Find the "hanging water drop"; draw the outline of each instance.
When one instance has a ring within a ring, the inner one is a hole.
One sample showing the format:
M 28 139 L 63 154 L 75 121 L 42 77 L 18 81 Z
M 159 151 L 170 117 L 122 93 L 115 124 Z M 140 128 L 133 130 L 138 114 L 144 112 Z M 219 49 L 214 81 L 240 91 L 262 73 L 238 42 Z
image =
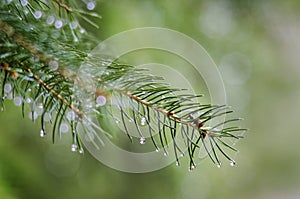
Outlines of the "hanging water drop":
M 43 129 L 40 131 L 40 137 L 44 137 L 46 133 L 45 132 Z
M 28 117 L 32 120 L 36 120 L 38 116 L 38 115 L 34 110 L 32 113 L 31 111 L 28 115 Z
M 217 166 L 217 168 L 221 168 L 221 163 L 218 163 Z
M 145 144 L 145 139 L 146 138 L 142 137 L 140 139 L 140 144 Z
M 83 148 L 80 148 L 79 151 L 80 154 L 83 154 L 84 152 Z
M 61 19 L 57 19 L 54 24 L 55 28 L 58 29 L 62 28 L 63 25 L 63 21 Z
M 120 120 L 116 119 L 115 121 L 118 125 L 120 122 Z
M 143 116 L 141 119 L 141 124 L 142 126 L 146 125 L 146 118 Z
M 161 150 L 158 148 L 157 147 L 155 151 L 158 152 Z
M 94 1 L 90 1 L 92 2 L 88 2 L 86 5 L 87 9 L 90 10 L 94 10 L 96 5 Z
M 54 23 L 55 19 L 55 17 L 51 15 L 49 15 L 46 20 L 46 23 L 50 25 L 52 25 Z
M 44 120 L 45 122 L 49 122 L 50 121 L 52 116 L 51 117 L 51 113 L 47 112 L 45 112 L 44 115 Z
M 180 166 L 180 165 L 179 161 L 176 161 L 176 166 Z
M 72 110 L 68 112 L 67 112 L 66 116 L 69 121 L 74 121 L 76 116 L 75 112 Z
M 33 13 L 35 14 L 33 14 L 36 19 L 40 19 L 42 17 L 43 13 L 39 10 L 38 10 Z
M 21 5 L 25 7 L 26 6 L 28 5 L 28 0 L 20 0 Z
M 53 60 L 49 61 L 48 65 L 50 68 L 50 70 L 55 71 L 59 68 L 59 65 L 57 61 L 56 60 Z
M 4 86 L 4 92 L 6 93 L 10 93 L 12 90 L 12 85 L 10 83 L 6 83 Z
M 66 123 L 61 123 L 60 128 L 60 132 L 65 133 L 67 133 L 69 129 L 69 125 Z
M 21 106 L 22 104 L 23 98 L 19 96 L 15 96 L 13 102 L 16 106 Z
M 35 107 L 35 110 L 38 115 L 42 115 L 44 111 L 43 104 L 41 103 L 39 104 Z
M 72 144 L 71 149 L 72 153 L 73 152 L 77 151 L 78 146 L 76 144 Z
M 166 150 L 164 153 L 164 156 L 168 156 L 169 154 Z
M 25 99 L 25 102 L 29 104 L 32 103 L 33 99 L 30 97 L 29 97 Z
M 96 99 L 96 107 L 104 106 L 106 104 L 106 100 L 107 101 L 105 96 L 99 95 Z
M 233 159 L 230 163 L 230 166 L 236 166 L 236 163 Z
M 185 154 L 184 153 L 180 153 L 180 156 L 183 157 L 184 157 Z

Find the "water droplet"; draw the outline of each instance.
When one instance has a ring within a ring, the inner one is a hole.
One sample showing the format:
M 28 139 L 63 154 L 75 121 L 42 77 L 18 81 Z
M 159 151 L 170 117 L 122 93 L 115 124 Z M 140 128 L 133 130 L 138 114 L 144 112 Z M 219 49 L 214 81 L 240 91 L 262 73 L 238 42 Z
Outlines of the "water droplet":
M 59 65 L 57 61 L 53 60 L 49 61 L 48 65 L 50 68 L 50 70 L 55 71 L 58 69 Z
M 217 168 L 221 168 L 221 163 L 218 163 L 217 166 Z
M 105 96 L 99 95 L 96 99 L 96 107 L 103 106 L 106 104 L 106 100 L 107 101 Z
M 236 166 L 236 163 L 233 159 L 230 163 L 230 166 Z
M 78 31 L 82 34 L 85 33 L 85 29 L 81 29 Z
M 87 9 L 90 10 L 94 10 L 96 5 L 95 2 L 91 1 L 92 2 L 88 2 L 86 5 Z
M 134 121 L 131 119 L 127 120 L 131 123 Z
M 54 23 L 55 19 L 55 17 L 51 15 L 49 15 L 46 20 L 46 23 L 50 25 L 52 25 Z
M 28 117 L 32 120 L 36 120 L 38 116 L 38 115 L 34 110 L 32 113 L 31 111 L 28 115 Z
M 166 150 L 164 153 L 164 156 L 168 156 L 169 154 Z
M 142 126 L 146 125 L 146 118 L 143 116 L 141 119 L 141 124 Z
M 69 125 L 66 123 L 61 123 L 60 128 L 60 132 L 65 133 L 67 133 L 69 129 Z
M 115 121 L 118 125 L 120 122 L 120 120 L 116 119 Z
M 28 5 L 28 1 L 26 0 L 20 0 L 21 5 L 23 6 L 27 6 Z
M 76 116 L 75 112 L 72 110 L 68 112 L 67 112 L 66 116 L 69 121 L 74 121 Z
M 40 137 L 44 137 L 46 133 L 45 132 L 43 129 L 40 131 Z
M 76 29 L 77 28 L 79 24 L 78 21 L 73 21 L 70 23 L 70 27 L 73 29 Z
M 10 93 L 12 90 L 12 85 L 10 83 L 6 83 L 4 86 L 4 92 L 6 93 Z
M 157 147 L 155 151 L 158 152 L 161 150 L 158 148 Z
M 185 154 L 184 153 L 180 153 L 180 156 L 183 157 L 184 157 Z
M 19 96 L 15 96 L 13 101 L 16 106 L 21 106 L 23 99 L 23 98 Z
M 33 73 L 31 71 L 29 74 L 28 72 L 28 77 L 33 77 Z
M 146 138 L 142 137 L 140 139 L 140 144 L 145 144 L 145 139 Z
M 42 115 L 44 110 L 43 105 L 41 102 L 40 104 L 38 104 L 35 108 L 35 110 L 38 115 Z
M 83 154 L 84 152 L 83 148 L 80 148 L 79 151 L 80 154 Z
M 78 146 L 76 144 L 72 144 L 71 149 L 72 152 L 75 152 L 77 150 Z
M 33 14 L 36 19 L 38 19 L 42 17 L 43 13 L 39 10 L 38 10 L 33 13 L 35 14 Z
M 63 25 L 63 21 L 61 19 L 57 19 L 54 24 L 55 28 L 58 29 L 62 28 Z
M 45 112 L 44 116 L 44 120 L 45 122 L 49 122 L 50 121 L 52 116 L 51 117 L 51 113 L 47 112 Z
M 29 97 L 25 99 L 25 102 L 29 104 L 32 103 L 33 99 L 30 97 Z
M 180 165 L 179 161 L 176 161 L 176 166 L 180 166 Z
M 23 11 L 26 16 L 29 12 L 29 10 L 28 9 L 24 9 Z

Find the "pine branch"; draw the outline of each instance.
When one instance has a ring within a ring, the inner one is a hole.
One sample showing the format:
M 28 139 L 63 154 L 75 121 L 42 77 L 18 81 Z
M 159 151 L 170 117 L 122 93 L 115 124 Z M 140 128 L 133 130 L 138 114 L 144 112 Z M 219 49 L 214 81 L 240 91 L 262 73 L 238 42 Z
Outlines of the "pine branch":
M 29 1 L 25 0 L 0 3 L 0 71 L 1 95 L 0 104 L 4 108 L 4 99 L 12 99 L 16 105 L 22 107 L 22 114 L 25 115 L 25 108 L 30 107 L 30 118 L 34 121 L 40 116 L 42 129 L 40 133 L 41 137 L 45 136 L 45 123 L 51 122 L 53 142 L 70 128 L 73 138 L 72 151 L 84 152 L 77 130 L 80 125 L 88 136 L 92 133 L 101 143 L 102 139 L 96 133 L 101 132 L 110 137 L 112 135 L 90 120 L 90 114 L 96 114 L 98 118 L 108 120 L 115 119 L 121 123 L 127 136 L 132 141 L 134 136 L 129 130 L 129 126 L 133 124 L 142 145 L 147 141 L 146 132 L 157 151 L 163 148 L 164 154 L 168 155 L 168 147 L 171 140 L 177 164 L 179 165 L 179 158 L 187 151 L 190 161 L 190 169 L 195 168 L 196 151 L 203 147 L 205 152 L 215 165 L 221 166 L 220 154 L 234 165 L 234 161 L 223 148 L 237 151 L 225 139 L 242 139 L 241 133 L 246 130 L 232 125 L 241 119 L 229 119 L 216 123 L 216 119 L 221 118 L 232 112 L 229 107 L 222 105 L 199 104 L 200 95 L 186 94 L 184 89 L 172 88 L 164 82 L 163 78 L 151 75 L 144 69 L 140 69 L 129 65 L 110 61 L 100 57 L 91 57 L 87 53 L 90 49 L 91 37 L 85 33 L 78 22 L 78 17 L 97 27 L 87 16 L 100 17 L 96 14 L 84 11 L 77 7 L 74 1 L 45 1 L 35 0 Z M 118 108 L 119 117 L 112 114 L 112 110 Z M 82 64 L 89 64 L 88 70 L 81 68 Z M 183 141 L 185 148 L 179 145 L 178 140 Z M 98 89 L 90 89 L 91 83 Z M 91 96 L 88 100 L 81 96 Z

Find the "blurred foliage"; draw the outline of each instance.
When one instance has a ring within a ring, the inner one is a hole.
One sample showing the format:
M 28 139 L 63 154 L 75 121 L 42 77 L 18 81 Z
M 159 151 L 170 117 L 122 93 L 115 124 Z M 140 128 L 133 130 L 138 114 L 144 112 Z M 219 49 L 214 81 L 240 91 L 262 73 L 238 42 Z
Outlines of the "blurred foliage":
M 98 2 L 98 10 L 103 18 L 99 23 L 100 29 L 96 34 L 100 41 L 116 33 L 136 27 L 153 26 L 165 27 L 179 31 L 193 38 L 203 45 L 218 65 L 223 75 L 228 96 L 228 103 L 236 109 L 237 114 L 245 118 L 245 125 L 251 129 L 246 138 L 238 143 L 240 151 L 235 158 L 239 164 L 234 168 L 225 166 L 220 169 L 210 166 L 209 160 L 201 162 L 193 172 L 188 172 L 184 165 L 178 168 L 173 165 L 156 172 L 144 174 L 129 174 L 116 171 L 102 165 L 87 153 L 83 156 L 71 153 L 69 147 L 63 144 L 69 140 L 63 140 L 53 145 L 50 140 L 39 138 L 39 128 L 37 124 L 33 124 L 27 119 L 22 119 L 20 111 L 10 103 L 6 102 L 6 110 L 0 114 L 0 198 L 110 198 L 203 198 L 207 199 L 224 198 L 256 198 L 260 199 L 289 198 L 300 198 L 299 188 L 300 184 L 300 156 L 298 151 L 299 133 L 300 93 L 299 87 L 300 79 L 299 55 L 300 44 L 299 11 L 300 1 L 211 1 L 183 0 L 176 1 L 166 0 L 130 0 L 119 1 L 111 0 Z

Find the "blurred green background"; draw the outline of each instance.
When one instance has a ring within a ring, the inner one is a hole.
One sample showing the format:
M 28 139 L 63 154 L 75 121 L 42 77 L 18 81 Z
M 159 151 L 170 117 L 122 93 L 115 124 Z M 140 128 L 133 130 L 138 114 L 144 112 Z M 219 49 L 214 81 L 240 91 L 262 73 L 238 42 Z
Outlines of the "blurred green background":
M 165 27 L 179 31 L 193 38 L 203 45 L 218 66 L 223 76 L 227 92 L 228 102 L 236 111 L 236 115 L 246 118 L 242 125 L 251 129 L 237 145 L 239 152 L 236 156 L 237 167 L 225 166 L 218 170 L 207 158 L 192 172 L 188 172 L 187 168 L 172 165 L 159 171 L 143 174 L 129 174 L 116 171 L 101 164 L 87 153 L 83 155 L 75 154 L 70 151 L 70 143 L 66 138 L 52 145 L 49 135 L 46 139 L 39 138 L 39 124 L 34 124 L 28 119 L 22 119 L 20 109 L 9 102 L 6 103 L 6 111 L 0 113 L 0 199 L 31 198 L 92 198 L 105 198 L 109 199 L 132 198 L 214 199 L 218 198 L 245 199 L 300 199 L 300 157 L 299 148 L 300 136 L 299 127 L 300 105 L 300 55 L 300 13 L 300 2 L 296 0 L 286 1 L 240 1 L 236 0 L 228 1 L 162 0 L 113 0 L 103 1 L 97 3 L 97 8 L 103 19 L 99 22 L 100 28 L 97 34 L 99 41 L 119 32 L 133 28 L 148 26 Z

